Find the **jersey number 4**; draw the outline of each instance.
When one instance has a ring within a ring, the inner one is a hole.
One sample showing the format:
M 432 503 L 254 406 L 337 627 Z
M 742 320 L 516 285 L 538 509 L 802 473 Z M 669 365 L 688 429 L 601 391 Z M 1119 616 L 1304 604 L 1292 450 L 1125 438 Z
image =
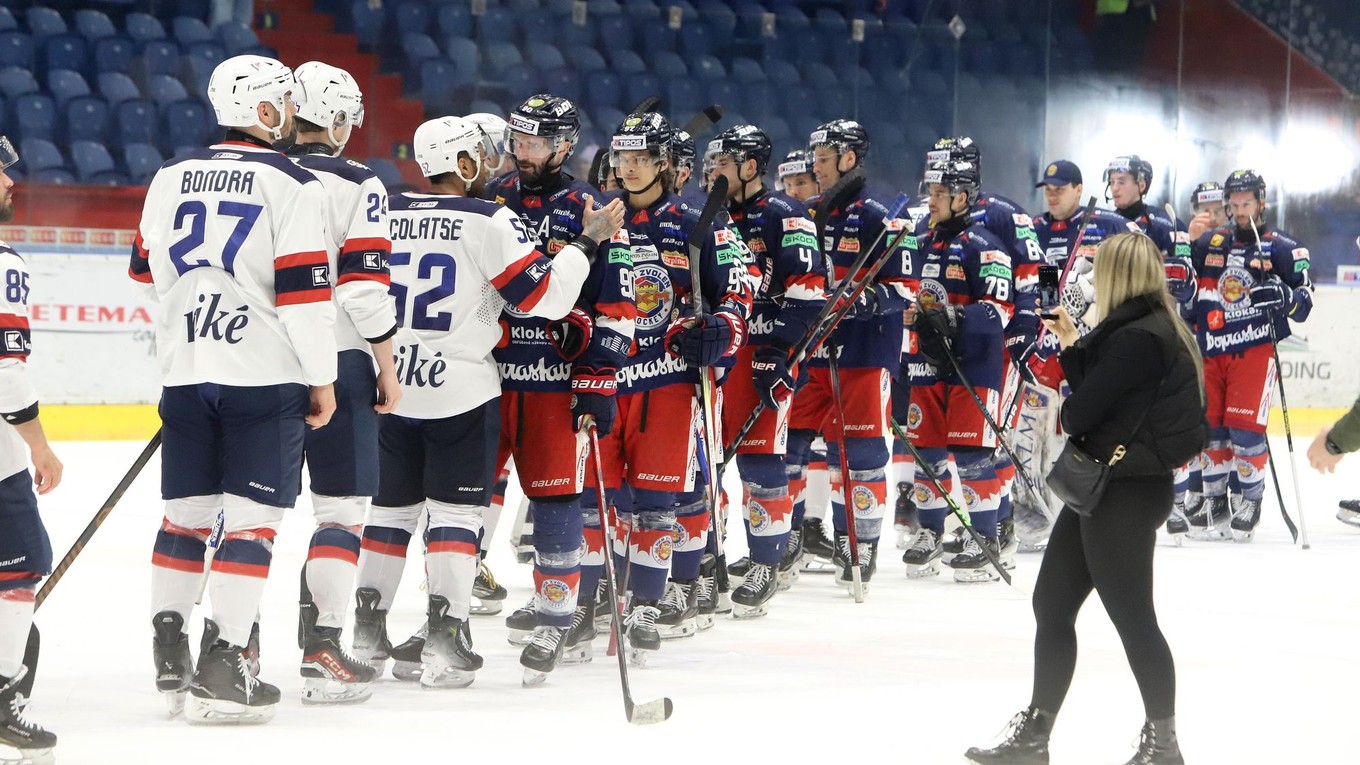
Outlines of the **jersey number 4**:
M 430 313 L 430 305 L 454 294 L 456 281 L 456 262 L 452 255 L 441 253 L 427 253 L 420 257 L 416 265 L 416 280 L 411 286 L 392 279 L 390 290 L 395 299 L 398 324 L 414 330 L 427 330 L 448 331 L 451 326 L 452 314 L 448 312 Z M 392 252 L 389 257 L 389 263 L 394 270 L 411 265 L 412 252 Z M 410 299 L 410 323 L 406 321 L 408 296 Z
M 218 202 L 216 212 L 217 217 L 236 218 L 236 224 L 218 252 L 195 253 L 205 245 L 206 226 L 208 215 L 207 204 L 198 200 L 187 200 L 176 209 L 174 216 L 174 231 L 185 231 L 183 236 L 167 248 L 171 259 L 179 275 L 183 275 L 190 270 L 203 267 L 216 267 L 234 275 L 234 261 L 264 207 L 257 205 L 224 200 Z

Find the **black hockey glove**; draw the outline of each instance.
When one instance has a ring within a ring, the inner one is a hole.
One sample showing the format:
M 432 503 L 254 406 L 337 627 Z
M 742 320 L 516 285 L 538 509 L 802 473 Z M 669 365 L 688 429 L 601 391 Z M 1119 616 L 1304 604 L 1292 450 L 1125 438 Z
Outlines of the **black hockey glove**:
M 778 406 L 795 392 L 801 381 L 794 376 L 789 366 L 789 357 L 792 350 L 785 341 L 773 339 L 768 343 L 756 349 L 753 354 L 752 367 L 753 383 L 760 400 L 765 407 L 772 410 L 777 410 Z
M 964 315 L 962 310 L 950 305 L 937 305 L 926 309 L 918 316 L 915 325 L 920 352 L 934 366 L 941 369 L 949 369 L 951 365 L 949 360 L 952 353 L 954 343 L 961 330 Z
M 745 324 L 740 317 L 727 311 L 721 310 L 713 314 L 704 314 L 674 321 L 665 336 L 666 349 L 670 355 L 681 358 L 692 366 L 713 366 L 723 357 L 733 355 L 745 340 Z

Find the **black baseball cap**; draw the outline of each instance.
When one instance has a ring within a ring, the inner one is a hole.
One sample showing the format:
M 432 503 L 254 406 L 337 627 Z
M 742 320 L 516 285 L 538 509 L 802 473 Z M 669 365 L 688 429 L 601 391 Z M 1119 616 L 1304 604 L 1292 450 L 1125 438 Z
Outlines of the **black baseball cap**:
M 1043 176 L 1039 182 L 1035 184 L 1036 188 L 1046 185 L 1060 186 L 1069 184 L 1076 185 L 1083 183 L 1081 171 L 1075 163 L 1065 160 L 1058 160 L 1047 165 Z

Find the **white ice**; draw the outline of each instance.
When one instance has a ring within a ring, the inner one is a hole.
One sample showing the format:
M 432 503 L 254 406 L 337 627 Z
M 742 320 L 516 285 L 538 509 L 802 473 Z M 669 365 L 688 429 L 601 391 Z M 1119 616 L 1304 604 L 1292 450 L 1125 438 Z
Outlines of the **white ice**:
M 676 714 L 658 727 L 636 727 L 624 721 L 616 662 L 605 655 L 602 635 L 593 664 L 555 671 L 543 688 L 523 690 L 517 650 L 506 643 L 503 617 L 474 617 L 473 638 L 487 665 L 465 691 L 427 691 L 389 679 L 377 684 L 372 701 L 353 707 L 302 707 L 295 636 L 297 581 L 312 523 L 307 499 L 289 513 L 275 548 L 273 572 L 263 600 L 263 678 L 281 686 L 285 698 L 273 723 L 253 728 L 195 728 L 168 718 L 152 681 L 148 595 L 151 546 L 162 515 L 158 498 L 159 460 L 152 461 L 37 615 L 44 645 L 31 717 L 59 735 L 58 763 L 269 764 L 273 763 L 544 762 L 961 763 L 967 746 L 986 744 L 1030 698 L 1033 627 L 1029 599 L 1040 557 L 1020 555 L 1015 584 L 955 585 L 946 573 L 934 581 L 908 581 L 888 535 L 867 602 L 858 606 L 826 576 L 803 575 L 792 590 L 776 596 L 769 617 L 743 622 L 726 619 L 698 637 L 666 643 L 646 668 L 631 672 L 635 699 L 672 698 Z M 1157 607 L 1178 665 L 1178 728 L 1188 763 L 1360 762 L 1355 743 L 1356 693 L 1360 685 L 1360 589 L 1354 583 L 1360 531 L 1334 520 L 1337 499 L 1359 496 L 1360 457 L 1351 456 L 1336 477 L 1308 473 L 1303 485 L 1312 550 L 1292 546 L 1272 494 L 1253 544 L 1161 541 L 1157 552 Z M 1132 754 L 1144 713 L 1120 643 L 1096 597 L 1081 615 L 1078 671 L 1052 740 L 1054 765 L 1122 763 Z M 66 467 L 65 483 L 41 503 L 57 557 L 65 552 L 141 449 L 141 443 L 56 443 Z M 531 568 L 515 563 L 507 543 L 511 512 L 520 495 L 514 488 L 489 563 L 509 592 L 506 615 L 531 592 Z M 418 555 L 412 555 L 389 625 L 399 640 L 424 618 Z M 1296 520 L 1284 440 L 1272 441 Z M 733 559 L 743 554 L 744 538 L 734 517 L 728 544 Z

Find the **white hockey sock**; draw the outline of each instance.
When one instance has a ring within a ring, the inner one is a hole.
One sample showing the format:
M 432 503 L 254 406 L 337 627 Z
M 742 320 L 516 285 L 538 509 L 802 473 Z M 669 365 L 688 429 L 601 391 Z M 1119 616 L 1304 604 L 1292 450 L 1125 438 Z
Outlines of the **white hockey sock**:
M 224 496 L 225 510 L 225 536 L 213 558 L 209 586 L 213 610 L 213 618 L 220 630 L 220 638 L 233 645 L 245 646 L 258 613 L 260 601 L 272 559 L 272 547 L 277 528 L 283 516 L 284 508 L 269 506 L 230 494 Z
M 356 588 L 373 588 L 380 594 L 380 608 L 390 610 L 404 571 L 410 540 L 424 509 L 424 503 L 407 506 L 389 507 L 374 505 L 370 508 L 368 522 L 364 529 L 355 584 Z
M 360 548 L 360 534 L 367 500 L 363 497 L 329 497 L 314 495 L 313 504 L 317 527 L 311 538 L 305 570 L 307 586 L 317 610 L 317 625 L 322 627 L 343 628 L 347 613 L 350 595 L 354 587 L 355 575 Z
M 34 611 L 34 591 L 29 588 L 19 588 L 0 591 L 0 678 L 12 678 L 17 675 L 21 668 Z
M 179 613 L 187 630 L 203 581 L 206 549 L 206 542 L 213 533 L 223 500 L 221 495 L 204 495 L 167 500 L 164 518 L 153 549 L 150 615 L 154 616 L 163 611 L 173 611 Z
M 430 594 L 444 597 L 450 602 L 449 615 L 459 619 L 468 619 L 470 612 L 472 586 L 477 573 L 479 560 L 477 540 L 481 528 L 483 507 L 454 504 L 430 500 L 427 503 L 430 518 L 429 537 L 426 552 L 426 567 Z

